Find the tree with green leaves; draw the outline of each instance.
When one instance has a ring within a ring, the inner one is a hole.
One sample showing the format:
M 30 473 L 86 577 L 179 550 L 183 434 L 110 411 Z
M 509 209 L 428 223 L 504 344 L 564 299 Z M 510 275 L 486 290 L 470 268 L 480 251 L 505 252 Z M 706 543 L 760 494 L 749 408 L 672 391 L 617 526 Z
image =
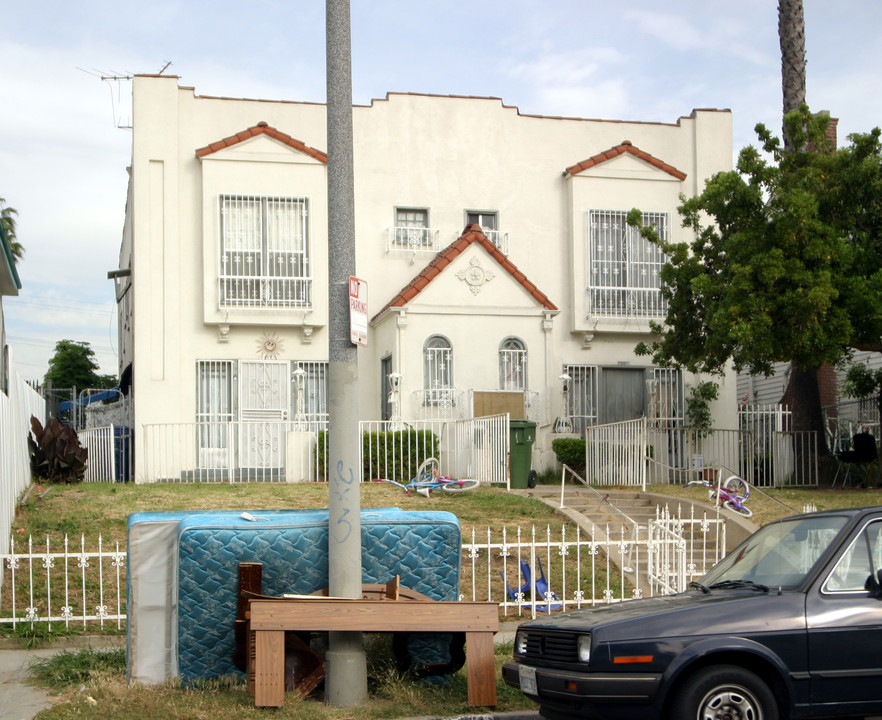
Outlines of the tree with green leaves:
M 107 389 L 117 385 L 116 377 L 112 375 L 99 375 L 96 371 L 100 368 L 95 361 L 95 354 L 88 342 L 82 342 L 64 339 L 56 343 L 54 354 L 49 363 L 49 368 L 44 379 L 47 385 L 51 382 L 55 388 L 65 388 L 90 389 L 96 388 Z
M 741 150 L 736 169 L 710 178 L 701 194 L 688 200 L 681 197 L 683 225 L 695 232 L 693 242 L 661 243 L 669 259 L 661 275 L 669 305 L 664 325 L 654 325 L 655 341 L 638 346 L 638 352 L 652 355 L 657 364 L 683 366 L 693 372 L 722 373 L 731 361 L 736 370 L 770 374 L 776 362 L 791 362 L 795 429 L 819 431 L 819 445 L 825 447 L 817 374 L 822 364 L 836 362 L 854 345 L 882 347 L 882 199 L 882 156 L 878 132 L 852 137 L 850 146 L 836 151 L 827 135 L 829 117 L 811 114 L 804 104 L 784 118 L 791 145 L 788 151 L 762 124 L 756 127 L 763 152 L 752 146 Z M 651 228 L 641 228 L 645 237 L 658 244 L 660 240 Z M 630 224 L 640 225 L 639 210 L 628 215 Z
M 16 220 L 17 210 L 6 205 L 5 198 L 0 198 L 0 222 L 2 225 L 13 256 L 16 262 L 22 259 L 25 251 L 22 245 L 17 241 L 16 234 Z

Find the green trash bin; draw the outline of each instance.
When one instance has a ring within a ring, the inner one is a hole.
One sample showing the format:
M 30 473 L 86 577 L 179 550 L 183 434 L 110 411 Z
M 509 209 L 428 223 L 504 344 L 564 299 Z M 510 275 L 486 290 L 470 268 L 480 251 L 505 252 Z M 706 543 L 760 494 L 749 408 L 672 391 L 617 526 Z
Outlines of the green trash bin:
M 531 468 L 531 461 L 532 449 L 535 438 L 537 423 L 527 420 L 510 420 L 510 487 L 516 489 L 525 489 L 529 487 L 534 487 L 536 483 L 535 476 Z

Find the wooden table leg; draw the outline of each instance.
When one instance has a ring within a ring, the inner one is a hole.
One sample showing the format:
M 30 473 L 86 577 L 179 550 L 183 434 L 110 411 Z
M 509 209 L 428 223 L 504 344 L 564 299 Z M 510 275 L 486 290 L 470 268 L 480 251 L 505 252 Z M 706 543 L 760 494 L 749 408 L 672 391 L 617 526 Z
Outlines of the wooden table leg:
M 276 631 L 259 630 L 254 632 L 255 638 L 255 647 L 254 668 L 255 672 L 254 687 L 255 705 L 259 707 L 279 707 L 283 706 L 285 693 L 284 674 L 285 661 L 284 654 L 284 631 L 280 630 Z
M 495 707 L 497 703 L 494 643 L 492 632 L 466 632 L 466 639 L 467 681 L 468 689 L 468 702 L 470 706 L 482 706 Z

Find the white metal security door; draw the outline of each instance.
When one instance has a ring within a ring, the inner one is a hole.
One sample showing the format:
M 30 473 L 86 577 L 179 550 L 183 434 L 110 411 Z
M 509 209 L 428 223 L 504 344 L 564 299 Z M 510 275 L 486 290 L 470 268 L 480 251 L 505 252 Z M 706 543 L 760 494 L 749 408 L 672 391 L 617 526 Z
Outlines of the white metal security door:
M 240 467 L 245 468 L 284 468 L 284 461 L 286 430 L 291 404 L 291 386 L 289 365 L 287 361 L 239 361 L 239 397 L 240 423 L 239 443 L 240 451 Z

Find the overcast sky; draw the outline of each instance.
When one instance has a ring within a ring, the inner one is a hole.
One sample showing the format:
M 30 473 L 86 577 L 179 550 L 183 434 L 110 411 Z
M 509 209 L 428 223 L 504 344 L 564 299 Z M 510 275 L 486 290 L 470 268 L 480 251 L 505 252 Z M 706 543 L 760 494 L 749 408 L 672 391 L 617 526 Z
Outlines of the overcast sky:
M 131 82 L 100 77 L 166 71 L 202 95 L 324 102 L 325 98 L 324 3 L 317 0 L 186 1 L 164 0 L 46 0 L 28 3 L 3 0 L 0 22 L 0 196 L 18 211 L 18 237 L 28 252 L 18 268 L 23 287 L 18 298 L 4 298 L 8 340 L 22 376 L 41 379 L 58 339 L 90 341 L 104 373 L 117 373 L 115 303 L 108 271 L 117 267 L 130 153 L 131 107 Z M 780 133 L 782 105 L 776 0 L 433 0 L 352 0 L 353 100 L 362 105 L 391 91 L 500 97 L 523 113 L 672 123 L 695 108 L 729 108 L 733 113 L 735 151 L 755 141 L 753 127 L 760 121 Z M 882 123 L 882 0 L 804 0 L 807 30 L 808 102 L 813 110 L 828 110 L 839 119 L 840 145 L 851 132 L 865 132 Z

